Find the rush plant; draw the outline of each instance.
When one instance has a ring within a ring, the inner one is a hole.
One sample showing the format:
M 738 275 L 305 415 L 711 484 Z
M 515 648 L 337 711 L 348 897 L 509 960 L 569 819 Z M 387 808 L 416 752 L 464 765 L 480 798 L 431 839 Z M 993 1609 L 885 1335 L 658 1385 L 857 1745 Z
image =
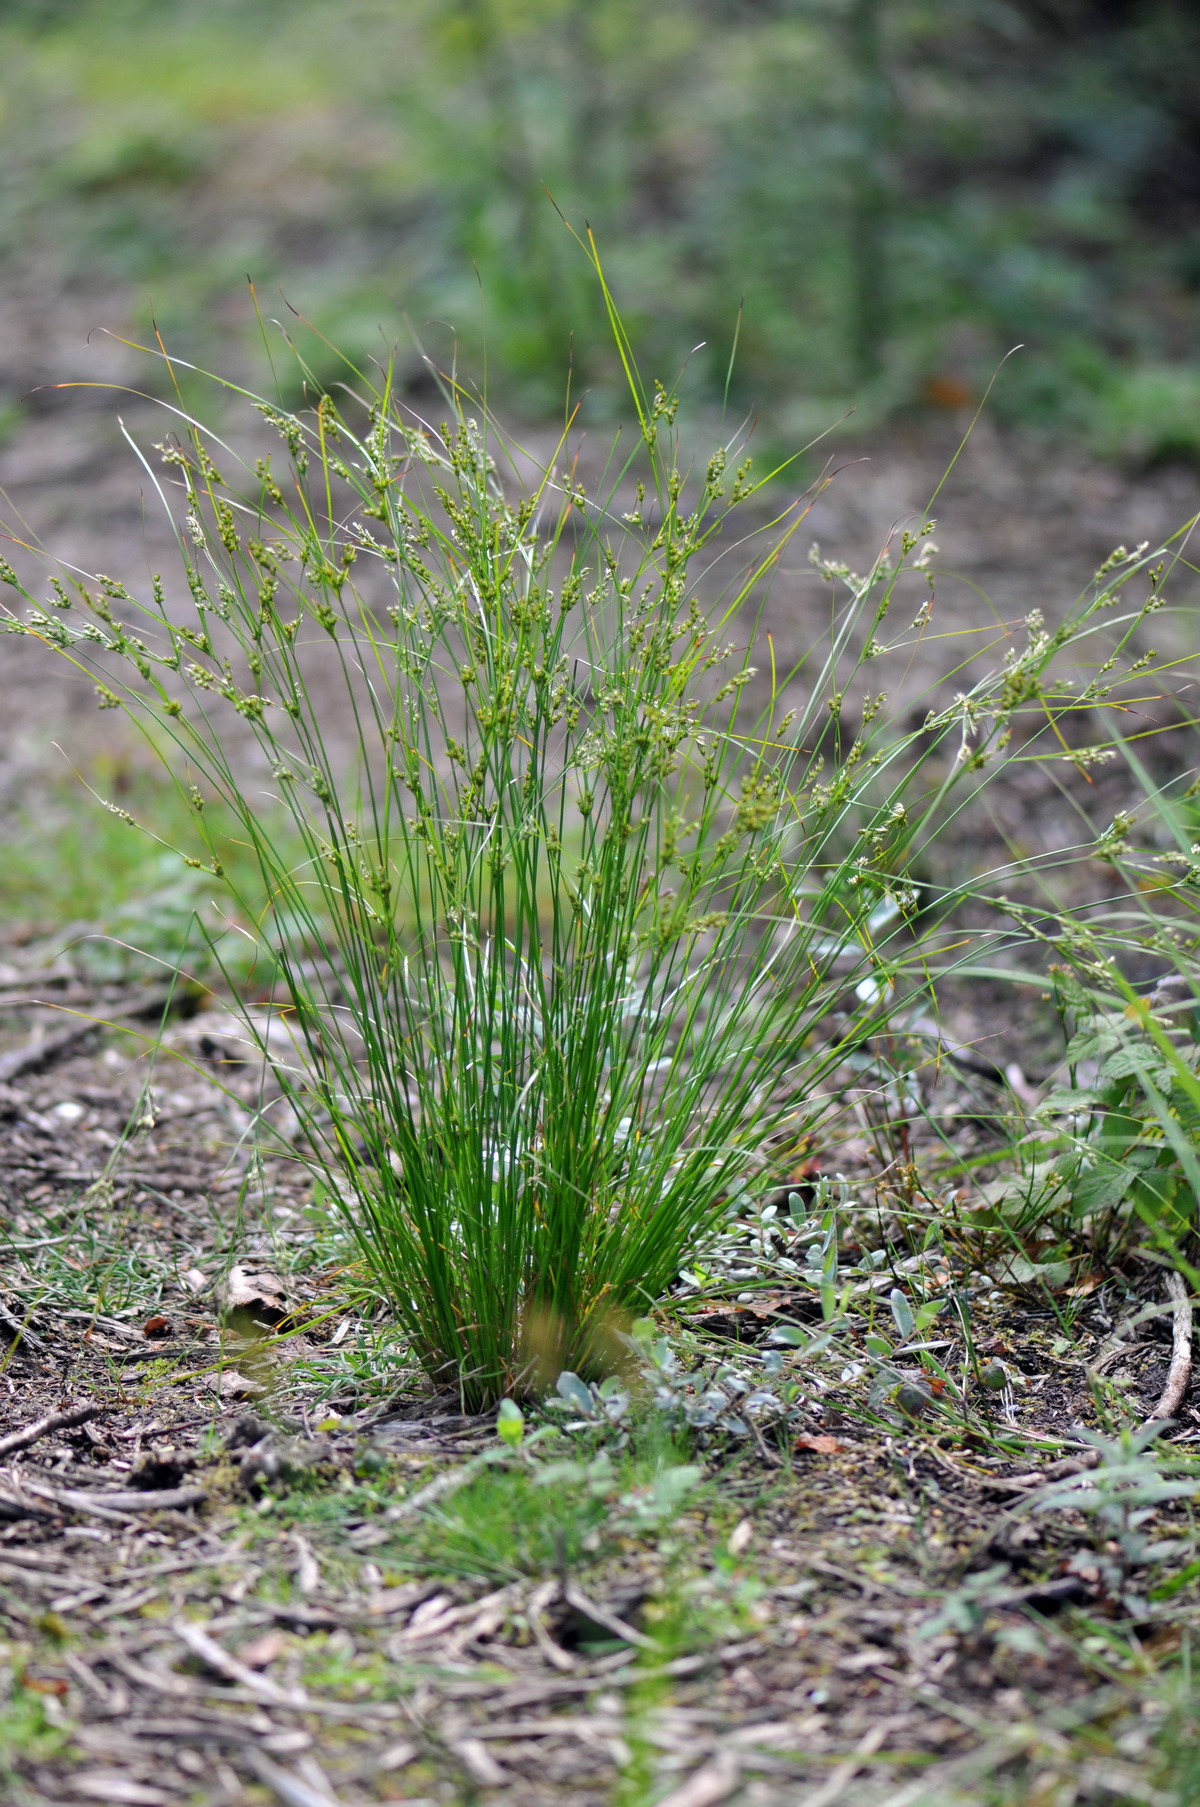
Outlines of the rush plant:
M 302 1129 L 293 1151 L 322 1181 L 426 1371 L 474 1404 L 546 1386 L 564 1367 L 592 1376 L 620 1362 L 627 1327 L 662 1295 L 772 1139 L 798 1138 L 822 1112 L 824 1081 L 930 975 L 922 935 L 939 921 L 939 899 L 909 882 L 909 857 L 927 847 L 956 785 L 970 792 L 1022 707 L 1055 716 L 1047 673 L 1093 606 L 1052 635 L 1034 621 L 999 669 L 911 733 L 895 726 L 881 696 L 851 707 L 904 569 L 926 565 L 927 523 L 863 576 L 822 567 L 845 596 L 828 638 L 795 673 L 757 681 L 750 662 L 755 603 L 806 512 L 803 499 L 729 553 L 732 519 L 759 489 L 735 440 L 693 474 L 680 461 L 674 392 L 644 389 L 615 320 L 636 411 L 635 451 L 592 496 L 562 453 L 522 484 L 531 464 L 453 381 L 440 427 L 418 419 L 389 385 L 348 369 L 345 389 L 295 413 L 253 402 L 274 449 L 252 463 L 178 404 L 157 456 L 139 454 L 177 525 L 186 589 L 136 598 L 116 579 L 60 573 L 40 602 L 6 565 L 0 575 L 25 596 L 7 624 L 53 645 L 94 677 L 98 702 L 138 719 L 191 801 L 196 840 L 184 857 L 227 887 L 274 986 L 277 1023 L 246 1017 Z M 222 865 L 211 803 L 253 855 L 265 913 Z M 723 555 L 742 575 L 722 589 Z M 767 701 L 752 723 L 747 695 Z

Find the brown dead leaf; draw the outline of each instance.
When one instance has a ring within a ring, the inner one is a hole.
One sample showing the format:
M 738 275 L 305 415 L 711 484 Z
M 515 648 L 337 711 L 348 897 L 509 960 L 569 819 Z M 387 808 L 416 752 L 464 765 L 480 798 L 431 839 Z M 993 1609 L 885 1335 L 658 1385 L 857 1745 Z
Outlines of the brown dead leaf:
M 974 393 L 968 384 L 959 376 L 947 373 L 937 373 L 927 377 L 921 385 L 921 399 L 930 407 L 954 411 L 970 407 L 974 399 Z
M 845 1448 L 845 1444 L 835 1437 L 824 1432 L 811 1435 L 802 1435 L 796 1438 L 794 1446 L 796 1450 L 824 1454 L 834 1454 L 842 1452 Z

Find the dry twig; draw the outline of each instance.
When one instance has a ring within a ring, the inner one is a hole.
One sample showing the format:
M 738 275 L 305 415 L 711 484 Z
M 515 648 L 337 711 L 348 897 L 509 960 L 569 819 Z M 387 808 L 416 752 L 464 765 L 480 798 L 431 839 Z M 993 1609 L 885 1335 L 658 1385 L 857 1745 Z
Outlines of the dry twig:
M 141 1016 L 156 1014 L 169 1004 L 174 994 L 174 987 L 147 994 L 125 1005 L 110 1009 L 106 1018 L 85 1019 L 37 1040 L 30 1041 L 23 1047 L 0 1057 L 0 1083 L 5 1083 L 42 1067 L 93 1032 Z M 51 1008 L 64 1009 L 63 1005 L 56 1003 Z
M 244 1760 L 257 1776 L 286 1807 L 336 1807 L 336 1798 L 326 1792 L 317 1790 L 290 1772 L 275 1764 L 258 1751 L 251 1749 L 246 1752 Z
M 195 1486 L 153 1490 L 116 1490 L 93 1493 L 74 1489 L 59 1489 L 22 1478 L 20 1485 L 35 1496 L 71 1510 L 110 1516 L 133 1514 L 151 1511 L 191 1507 L 204 1503 L 208 1496 L 204 1489 Z
M 881 1721 L 869 1729 L 846 1760 L 836 1766 L 822 1785 L 801 1803 L 799 1807 L 828 1807 L 844 1792 L 859 1770 L 882 1745 L 897 1721 L 890 1718 Z
M 47 1415 L 18 1430 L 0 1438 L 0 1457 L 27 1447 L 42 1437 L 55 1431 L 78 1426 L 99 1415 L 100 1409 L 98 1405 L 81 1403 Z
M 660 1802 L 659 1807 L 715 1807 L 729 1797 L 737 1786 L 740 1774 L 737 1758 L 730 1751 L 721 1751 Z
M 274 1705 L 301 1706 L 306 1705 L 306 1698 L 302 1691 L 285 1690 L 240 1662 L 223 1648 L 202 1626 L 183 1620 L 176 1620 L 171 1627 L 175 1634 L 208 1668 L 239 1684 L 259 1699 Z
M 1190 1382 L 1192 1367 L 1193 1313 L 1185 1282 L 1178 1273 L 1169 1273 L 1166 1278 L 1166 1289 L 1173 1304 L 1173 1351 L 1167 1380 L 1159 1400 L 1145 1422 L 1150 1423 L 1175 1417 L 1182 1404 Z

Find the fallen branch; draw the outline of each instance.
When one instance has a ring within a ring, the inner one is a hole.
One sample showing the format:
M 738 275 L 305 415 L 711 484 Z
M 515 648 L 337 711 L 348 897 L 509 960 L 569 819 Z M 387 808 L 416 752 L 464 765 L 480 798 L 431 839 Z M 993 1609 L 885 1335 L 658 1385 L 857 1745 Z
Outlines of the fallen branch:
M 1193 1318 L 1192 1306 L 1185 1283 L 1178 1273 L 1169 1273 L 1166 1278 L 1166 1289 L 1173 1304 L 1173 1352 L 1165 1386 L 1158 1402 L 1146 1420 L 1146 1424 L 1176 1417 L 1188 1390 L 1192 1369 Z
M 421 1510 L 427 1505 L 464 1485 L 473 1478 L 483 1465 L 502 1458 L 505 1452 L 488 1450 L 485 1454 L 439 1476 L 416 1493 L 401 1500 L 385 1510 L 383 1517 L 390 1522 L 396 1522 Z
M 208 1497 L 206 1490 L 198 1485 L 169 1489 L 148 1489 L 74 1493 L 74 1496 L 91 1504 L 133 1513 L 163 1509 L 181 1509 L 205 1503 Z
M 586 1595 L 571 1582 L 567 1582 L 562 1591 L 565 1603 L 627 1643 L 655 1651 L 658 1647 L 655 1641 L 632 1626 L 618 1615 Z
M 800 1802 L 799 1807 L 829 1807 L 845 1791 L 858 1772 L 884 1743 L 892 1729 L 901 1722 L 889 1717 L 867 1731 L 847 1758 L 836 1766 L 822 1785 Z
M 110 1010 L 107 1017 L 82 1020 L 0 1057 L 0 1084 L 39 1069 L 92 1033 L 138 1017 L 158 1013 L 172 1001 L 173 989 L 155 991 L 126 1005 Z M 59 1003 L 47 1006 L 59 1010 L 66 1008 Z
M 311 1786 L 280 1766 L 273 1763 L 259 1751 L 251 1749 L 245 1752 L 244 1760 L 260 1781 L 267 1786 L 286 1807 L 337 1807 L 336 1798 Z
M 94 1404 L 80 1404 L 49 1414 L 19 1430 L 0 1438 L 0 1457 L 29 1446 L 44 1436 L 58 1430 L 78 1426 L 97 1416 L 101 1408 Z
M 38 1069 L 72 1047 L 102 1024 L 85 1022 L 50 1034 L 0 1058 L 0 1084 Z
M 59 1489 L 22 1477 L 19 1482 L 20 1487 L 38 1498 L 47 1500 L 65 1509 L 110 1518 L 124 1518 L 137 1513 L 166 1509 L 179 1509 L 198 1505 L 206 1501 L 208 1495 L 203 1488 L 193 1486 L 158 1490 L 117 1490 L 92 1493 L 74 1489 Z
M 0 1304 L 0 1327 L 8 1331 L 13 1340 L 14 1346 L 23 1342 L 32 1353 L 45 1353 L 47 1346 L 43 1339 L 29 1328 L 28 1322 L 23 1322 L 12 1314 L 4 1305 Z
M 553 1600 L 559 1591 L 560 1583 L 556 1578 L 541 1583 L 525 1601 L 524 1615 L 544 1659 L 559 1672 L 569 1674 L 577 1672 L 581 1665 L 576 1658 L 560 1646 L 547 1627 L 543 1618 L 543 1611 Z
M 661 1801 L 658 1807 L 716 1807 L 733 1793 L 739 1784 L 740 1770 L 736 1756 L 730 1751 L 720 1751 Z
M 1092 1448 L 1077 1456 L 1060 1459 L 1040 1469 L 1009 1477 L 990 1477 L 980 1483 L 986 1491 L 1027 1493 L 1049 1482 L 1070 1478 L 1099 1466 L 1100 1451 Z
M 303 1691 L 285 1689 L 251 1669 L 229 1653 L 200 1625 L 184 1620 L 176 1620 L 171 1627 L 175 1636 L 212 1671 L 240 1685 L 262 1702 L 282 1706 L 303 1707 L 307 1705 L 307 1698 Z
M 57 1515 L 42 1506 L 37 1505 L 18 1494 L 0 1488 L 0 1522 L 17 1521 L 28 1518 L 52 1523 Z

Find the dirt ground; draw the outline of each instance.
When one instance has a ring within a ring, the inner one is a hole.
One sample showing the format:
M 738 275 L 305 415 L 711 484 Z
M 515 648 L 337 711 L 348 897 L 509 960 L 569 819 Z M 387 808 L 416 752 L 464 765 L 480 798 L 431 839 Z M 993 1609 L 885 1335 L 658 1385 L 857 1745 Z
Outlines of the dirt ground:
M 1028 1509 L 1051 1482 L 1089 1467 L 1100 1374 L 1138 1418 L 1158 1399 L 1171 1353 L 1167 1320 L 1132 1321 L 1158 1293 L 1152 1270 L 1084 1289 L 1068 1340 L 1045 1305 L 984 1287 L 973 1311 L 977 1348 L 1005 1360 L 1014 1383 L 975 1437 L 927 1412 L 907 1419 L 873 1399 L 865 1360 L 796 1371 L 803 1388 L 784 1418 L 699 1440 L 705 1491 L 679 1513 L 574 1561 L 455 1579 L 411 1544 L 421 1506 L 498 1444 L 493 1416 L 471 1417 L 402 1368 L 380 1376 L 379 1347 L 347 1288 L 346 1250 L 319 1229 L 303 1174 L 285 1159 L 259 1160 L 247 1134 L 264 1082 L 232 1018 L 210 997 L 164 1017 L 162 988 L 99 985 L 70 960 L 12 947 L 0 977 L 0 1201 L 6 1250 L 0 1297 L 0 1651 L 14 1703 L 0 1717 L 0 1758 L 13 1802 L 108 1801 L 143 1807 L 492 1802 L 768 1807 L 1033 1800 L 1020 1777 L 1070 1774 L 1080 1792 L 1036 1799 L 1110 1800 L 1087 1784 L 1141 1753 L 1165 1709 L 1081 1644 L 1079 1624 L 1103 1626 L 1116 1608 L 1083 1518 Z M 754 1372 L 774 1328 L 811 1320 L 811 1298 L 784 1283 L 680 1309 L 688 1357 L 737 1403 L 732 1371 Z M 870 1137 L 843 1135 L 808 1164 L 837 1170 L 864 1198 L 890 1184 Z M 996 1088 L 948 1073 L 943 1085 L 985 1144 Z M 952 1319 L 935 1346 L 948 1367 L 962 1354 Z M 1174 1436 L 1200 1439 L 1200 1412 L 1187 1405 Z

